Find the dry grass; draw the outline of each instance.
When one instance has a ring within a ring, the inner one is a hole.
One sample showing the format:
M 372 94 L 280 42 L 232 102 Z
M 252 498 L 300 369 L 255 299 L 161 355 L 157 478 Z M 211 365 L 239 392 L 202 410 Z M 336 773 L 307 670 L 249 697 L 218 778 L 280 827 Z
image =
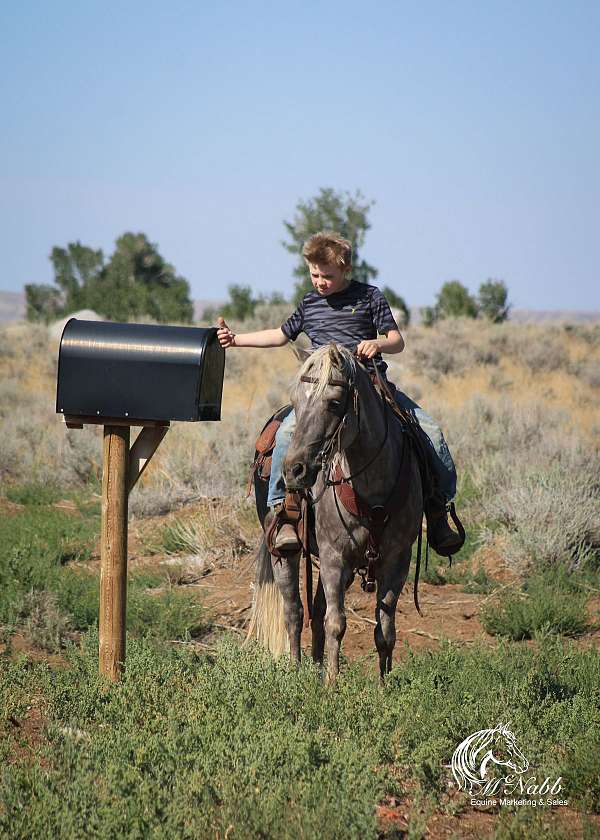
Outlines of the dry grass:
M 553 562 L 561 558 L 575 564 L 594 553 L 597 542 L 600 408 L 600 326 L 558 328 L 553 325 L 492 325 L 476 321 L 448 320 L 431 329 L 415 327 L 406 330 L 407 349 L 402 356 L 388 357 L 390 378 L 440 421 L 457 463 L 465 501 L 462 508 L 470 528 L 479 527 L 484 545 L 497 545 L 507 563 L 518 571 L 537 561 Z M 251 543 L 253 537 L 233 524 L 244 515 L 239 506 L 252 457 L 254 441 L 267 416 L 288 400 L 288 388 L 298 364 L 289 347 L 271 350 L 230 350 L 227 354 L 222 423 L 174 424 L 129 502 L 134 517 L 146 517 L 182 509 L 170 535 L 191 553 L 204 553 L 226 535 L 233 547 L 237 540 Z M 65 490 L 98 483 L 101 460 L 101 430 L 67 431 L 54 412 L 57 345 L 42 326 L 21 324 L 0 327 L 0 479 L 7 484 L 53 484 Z M 245 330 L 281 324 L 288 310 L 284 307 L 260 307 Z M 213 520 L 187 521 L 186 512 L 196 501 L 222 499 Z

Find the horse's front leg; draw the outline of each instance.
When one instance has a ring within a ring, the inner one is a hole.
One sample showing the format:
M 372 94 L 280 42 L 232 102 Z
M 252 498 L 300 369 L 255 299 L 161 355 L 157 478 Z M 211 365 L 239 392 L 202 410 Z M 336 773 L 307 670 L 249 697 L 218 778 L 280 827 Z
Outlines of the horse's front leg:
M 395 616 L 398 598 L 406 580 L 410 563 L 411 551 L 409 547 L 399 555 L 390 555 L 383 561 L 377 584 L 377 603 L 375 612 L 376 624 L 374 633 L 376 646 L 379 654 L 380 678 L 382 684 L 386 674 L 391 671 L 393 652 L 396 640 Z
M 282 595 L 284 606 L 284 619 L 290 643 L 290 653 L 292 661 L 299 665 L 301 657 L 301 634 L 303 625 L 304 613 L 299 591 L 299 568 L 300 552 L 287 555 L 279 561 L 273 560 L 273 573 L 275 581 Z
M 334 683 L 339 673 L 339 662 L 341 643 L 346 630 L 346 618 L 344 608 L 344 595 L 347 581 L 352 574 L 340 556 L 331 561 L 328 557 L 327 564 L 321 563 L 320 579 L 322 580 L 326 603 L 325 620 L 325 639 L 327 650 L 327 683 Z

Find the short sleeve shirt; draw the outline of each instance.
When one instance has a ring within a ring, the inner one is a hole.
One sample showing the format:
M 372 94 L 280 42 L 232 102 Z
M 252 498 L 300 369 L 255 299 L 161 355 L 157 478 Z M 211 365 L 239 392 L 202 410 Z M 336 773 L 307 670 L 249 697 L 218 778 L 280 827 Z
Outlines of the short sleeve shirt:
M 389 330 L 399 330 L 385 296 L 376 286 L 352 281 L 347 288 L 333 295 L 322 296 L 315 289 L 307 293 L 291 316 L 282 324 L 281 329 L 288 339 L 295 340 L 302 331 L 311 339 L 312 350 L 329 343 L 338 343 L 353 350 L 360 341 L 376 338 L 378 334 L 387 334 Z M 379 353 L 373 358 L 381 372 L 385 372 L 387 366 Z

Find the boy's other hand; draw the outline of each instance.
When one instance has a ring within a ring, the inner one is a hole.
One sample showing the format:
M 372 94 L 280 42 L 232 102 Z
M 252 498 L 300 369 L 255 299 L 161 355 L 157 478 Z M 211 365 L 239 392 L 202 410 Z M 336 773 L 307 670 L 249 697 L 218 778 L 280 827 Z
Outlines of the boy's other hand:
M 372 359 L 380 350 L 379 342 L 375 339 L 370 340 L 363 340 L 357 345 L 356 354 L 359 358 Z
M 217 337 L 222 347 L 227 348 L 235 345 L 235 335 L 226 324 L 222 316 L 218 316 L 217 321 Z

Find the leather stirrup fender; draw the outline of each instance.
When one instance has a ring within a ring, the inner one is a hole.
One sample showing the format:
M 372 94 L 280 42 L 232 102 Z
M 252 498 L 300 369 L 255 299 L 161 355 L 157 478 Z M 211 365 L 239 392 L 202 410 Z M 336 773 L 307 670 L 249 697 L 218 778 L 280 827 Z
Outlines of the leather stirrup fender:
M 284 518 L 296 526 L 302 515 L 302 501 L 300 495 L 297 493 L 287 491 L 286 493 L 283 508 L 285 512 Z

